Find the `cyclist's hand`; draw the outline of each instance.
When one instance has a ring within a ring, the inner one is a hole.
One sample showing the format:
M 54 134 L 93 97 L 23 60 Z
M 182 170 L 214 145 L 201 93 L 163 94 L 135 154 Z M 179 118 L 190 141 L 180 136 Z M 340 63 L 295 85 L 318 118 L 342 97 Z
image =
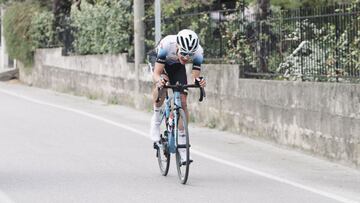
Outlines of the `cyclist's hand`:
M 166 79 L 161 76 L 157 83 L 157 87 L 160 88 L 162 88 L 166 83 L 167 82 Z
M 200 86 L 200 87 L 204 88 L 206 85 L 206 81 L 203 77 L 199 77 L 195 79 L 195 84 L 199 84 Z

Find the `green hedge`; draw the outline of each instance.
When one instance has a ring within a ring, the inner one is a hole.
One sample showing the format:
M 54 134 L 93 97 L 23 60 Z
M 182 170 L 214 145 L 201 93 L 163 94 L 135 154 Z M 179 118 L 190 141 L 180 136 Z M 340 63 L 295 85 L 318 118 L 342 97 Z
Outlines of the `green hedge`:
M 33 62 L 34 46 L 31 37 L 30 30 L 32 18 L 40 11 L 40 7 L 36 4 L 32 3 L 14 3 L 6 9 L 3 22 L 4 24 L 4 35 L 6 40 L 6 44 L 8 53 L 11 58 L 15 58 L 23 62 L 25 66 L 30 66 Z
M 85 4 L 87 3 L 82 4 L 82 10 L 73 9 L 71 16 L 72 26 L 75 41 L 73 43 L 75 52 L 79 54 L 91 54 L 114 53 L 128 52 L 132 47 L 130 40 L 132 34 L 131 30 L 132 26 L 131 19 L 131 1 L 122 0 L 120 1 L 112 1 L 104 3 L 99 3 L 95 5 Z
M 34 48 L 49 48 L 61 46 L 56 36 L 54 29 L 53 30 L 54 17 L 53 13 L 49 11 L 44 11 L 39 13 L 38 13 L 32 18 L 30 30 L 31 40 L 32 38 Z

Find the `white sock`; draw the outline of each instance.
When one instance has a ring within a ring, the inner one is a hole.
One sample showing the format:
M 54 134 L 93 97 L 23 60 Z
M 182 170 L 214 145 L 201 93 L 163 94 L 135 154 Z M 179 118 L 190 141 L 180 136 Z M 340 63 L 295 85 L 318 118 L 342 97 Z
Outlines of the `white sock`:
M 179 130 L 178 143 L 179 145 L 183 145 L 186 144 L 186 135 L 184 131 L 185 130 Z M 182 160 L 185 161 L 186 159 L 186 149 L 184 148 L 180 148 L 179 150 Z
M 153 115 L 155 118 L 155 122 L 160 122 L 161 107 L 158 107 L 154 106 L 154 115 Z
M 151 119 L 151 126 L 150 130 L 151 138 L 154 142 L 158 142 L 160 139 L 160 133 L 159 131 L 161 118 L 160 117 L 161 112 L 160 111 L 161 107 L 155 107 L 154 105 L 154 111 L 153 115 Z
M 179 130 L 178 144 L 182 145 L 180 144 L 186 144 L 186 140 L 185 131 L 183 130 Z

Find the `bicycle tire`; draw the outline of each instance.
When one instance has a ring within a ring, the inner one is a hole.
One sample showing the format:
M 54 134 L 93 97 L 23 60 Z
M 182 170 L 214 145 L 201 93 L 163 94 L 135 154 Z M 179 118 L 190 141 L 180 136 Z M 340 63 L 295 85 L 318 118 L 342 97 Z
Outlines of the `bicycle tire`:
M 166 127 L 166 121 L 165 116 L 162 123 L 162 124 L 159 129 L 163 129 L 163 133 L 164 134 L 160 135 L 160 140 L 161 148 L 160 146 L 157 150 L 157 154 L 156 154 L 160 171 L 163 176 L 167 176 L 169 170 L 170 162 L 170 153 L 168 149 L 168 133 Z
M 188 178 L 190 166 L 190 152 L 189 135 L 187 122 L 186 117 L 186 115 L 183 109 L 180 108 L 179 111 L 179 121 L 182 120 L 184 128 L 186 139 L 186 144 L 184 145 L 178 145 L 177 143 L 176 156 L 176 162 L 178 175 L 179 179 L 182 184 L 186 184 Z M 182 164 L 180 155 L 179 150 L 181 148 L 185 148 L 186 150 L 186 160 L 185 164 Z M 178 127 L 175 129 L 178 130 Z M 178 141 L 178 139 L 175 140 Z M 178 136 L 178 131 L 177 134 Z

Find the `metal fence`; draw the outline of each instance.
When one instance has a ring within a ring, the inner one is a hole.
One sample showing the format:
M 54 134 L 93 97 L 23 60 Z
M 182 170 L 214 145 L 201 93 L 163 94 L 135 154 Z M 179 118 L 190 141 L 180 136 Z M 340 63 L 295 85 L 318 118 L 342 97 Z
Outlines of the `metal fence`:
M 237 11 L 236 9 L 222 9 L 222 7 L 227 5 L 216 4 L 216 5 L 207 6 L 194 8 L 184 11 L 180 8 L 171 16 L 164 16 L 161 20 L 162 27 L 161 28 L 163 37 L 167 35 L 172 35 L 176 34 L 182 29 L 189 28 L 193 30 L 198 33 L 200 38 L 201 44 L 206 50 L 207 60 L 219 60 L 223 59 L 225 51 L 225 46 L 226 42 L 222 37 L 222 30 L 227 22 L 226 17 Z M 154 19 L 151 13 L 145 20 L 145 27 L 146 51 L 151 49 L 155 46 L 154 39 L 154 34 L 155 28 Z M 152 10 L 151 6 L 146 10 Z
M 245 76 L 253 76 L 257 77 L 262 75 L 288 77 L 295 77 L 304 79 L 319 80 L 330 78 L 360 78 L 360 32 L 359 28 L 360 22 L 360 4 L 345 4 L 326 7 L 301 9 L 288 11 L 273 12 L 266 20 L 260 20 L 256 14 L 256 9 L 241 7 L 236 9 L 216 10 L 209 8 L 202 9 L 198 8 L 183 14 L 180 9 L 175 16 L 162 18 L 162 25 L 163 36 L 170 34 L 176 34 L 180 29 L 191 28 L 200 35 L 201 43 L 205 50 L 206 62 L 235 62 L 240 64 Z M 150 40 L 154 39 L 153 19 L 147 18 L 145 22 L 147 27 L 146 37 L 147 41 L 147 49 L 152 48 L 155 44 Z
M 359 78 L 360 74 L 360 32 L 359 28 L 360 22 L 360 4 L 353 4 L 351 5 L 337 5 L 320 8 L 302 9 L 291 11 L 282 12 L 279 16 L 270 18 L 268 21 L 259 23 L 267 24 L 270 28 L 268 33 L 257 32 L 261 34 L 257 36 L 259 41 L 266 45 L 261 48 L 266 48 L 266 55 L 260 57 L 266 57 L 266 62 L 268 67 L 268 71 L 285 76 L 290 77 L 295 75 L 304 79 L 315 79 L 320 80 L 328 78 Z M 265 34 L 265 40 L 260 36 Z M 258 25 L 257 27 L 263 27 Z

